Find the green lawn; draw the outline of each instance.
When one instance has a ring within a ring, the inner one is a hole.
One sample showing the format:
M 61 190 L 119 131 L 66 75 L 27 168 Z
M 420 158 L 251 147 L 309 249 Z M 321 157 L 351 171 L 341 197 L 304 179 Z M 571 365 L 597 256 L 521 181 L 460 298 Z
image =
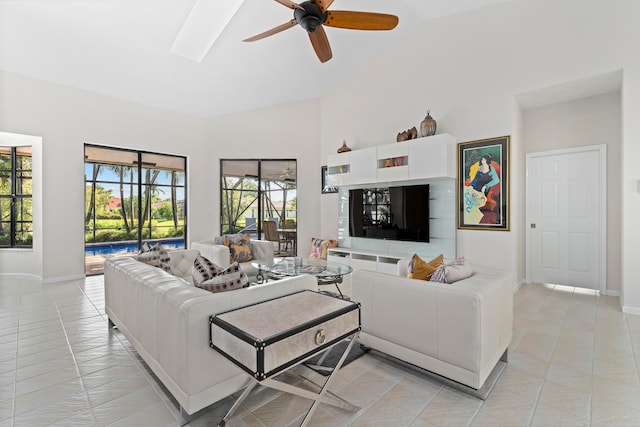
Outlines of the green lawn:
M 92 223 L 85 225 L 85 243 L 106 242 L 110 242 L 132 240 L 137 240 L 137 232 L 135 229 L 128 233 L 125 228 L 122 220 L 112 219 L 98 219 L 96 222 L 96 235 L 94 240 L 93 235 L 93 231 L 91 228 Z M 145 224 L 143 231 L 143 239 L 153 238 L 156 239 L 176 237 L 184 237 L 184 226 L 182 221 L 176 230 L 172 220 L 152 220 L 151 225 L 153 235 L 150 236 L 149 224 Z

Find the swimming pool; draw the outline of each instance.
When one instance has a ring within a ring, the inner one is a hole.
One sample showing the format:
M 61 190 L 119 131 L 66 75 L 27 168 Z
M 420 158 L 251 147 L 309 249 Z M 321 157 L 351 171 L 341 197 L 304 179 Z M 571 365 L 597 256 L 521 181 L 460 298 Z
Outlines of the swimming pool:
M 112 243 L 101 243 L 97 246 L 85 247 L 85 256 L 108 255 L 112 255 L 130 253 L 134 254 L 138 252 L 138 247 L 137 242 L 116 242 Z M 177 240 L 173 239 L 171 240 L 148 241 L 152 245 L 158 242 L 164 247 L 168 249 L 184 249 L 184 240 Z

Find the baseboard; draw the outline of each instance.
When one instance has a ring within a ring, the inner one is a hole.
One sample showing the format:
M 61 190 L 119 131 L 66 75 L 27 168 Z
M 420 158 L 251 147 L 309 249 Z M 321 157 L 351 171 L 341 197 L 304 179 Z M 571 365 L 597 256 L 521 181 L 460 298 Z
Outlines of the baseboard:
M 636 307 L 628 306 L 623 306 L 622 308 L 622 312 L 627 314 L 640 315 L 640 308 Z
M 0 279 L 8 279 L 29 280 L 33 280 L 40 281 L 42 280 L 41 276 L 33 274 L 11 273 L 0 273 Z
M 86 276 L 83 274 L 84 275 L 63 276 L 44 279 L 41 280 L 41 284 L 59 283 L 60 282 L 79 280 L 84 280 Z
M 524 281 L 520 281 L 520 282 L 514 284 L 513 289 L 513 293 L 515 294 L 525 283 Z

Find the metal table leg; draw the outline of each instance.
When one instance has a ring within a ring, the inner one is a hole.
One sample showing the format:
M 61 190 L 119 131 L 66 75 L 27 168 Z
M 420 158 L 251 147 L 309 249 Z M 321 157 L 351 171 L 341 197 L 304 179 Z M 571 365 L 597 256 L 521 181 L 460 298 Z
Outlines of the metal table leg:
M 261 381 L 251 378 L 250 384 L 246 388 L 218 425 L 220 427 L 224 427 L 233 414 L 255 386 L 259 384 L 281 391 L 309 399 L 314 401 L 311 407 L 304 418 L 301 427 L 306 426 L 321 402 L 353 412 L 357 412 L 360 408 L 341 398 L 328 390 L 329 387 L 357 339 L 359 332 L 357 332 L 346 339 L 350 341 L 332 372 L 328 377 L 323 386 L 321 386 L 303 376 L 297 375 L 310 382 L 316 386 L 320 387 L 320 391 L 316 393 L 272 378 L 268 378 Z M 301 361 L 281 373 L 291 374 L 289 370 L 303 362 Z

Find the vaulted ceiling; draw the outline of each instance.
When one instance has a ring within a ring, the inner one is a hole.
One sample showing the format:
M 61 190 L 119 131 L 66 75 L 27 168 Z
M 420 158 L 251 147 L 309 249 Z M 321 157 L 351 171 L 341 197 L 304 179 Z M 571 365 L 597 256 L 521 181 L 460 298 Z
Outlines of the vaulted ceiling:
M 429 20 L 502 2 L 507 0 L 336 0 L 329 10 L 353 10 L 393 14 L 399 17 L 398 27 L 391 31 L 355 31 L 327 27 L 326 32 L 333 51 L 333 59 L 323 64 L 317 59 L 306 32 L 298 26 L 259 41 L 245 44 L 242 40 L 288 21 L 293 17 L 293 11 L 272 0 L 245 0 L 222 33 L 200 62 L 187 59 L 171 52 L 172 45 L 194 6 L 219 0 L 0 0 L 0 70 L 23 75 L 186 114 L 204 117 L 226 114 L 319 97 L 347 75 L 361 71 L 361 66 L 399 41 L 417 26 L 429 24 Z M 408 59 L 420 52 L 407 52 Z

